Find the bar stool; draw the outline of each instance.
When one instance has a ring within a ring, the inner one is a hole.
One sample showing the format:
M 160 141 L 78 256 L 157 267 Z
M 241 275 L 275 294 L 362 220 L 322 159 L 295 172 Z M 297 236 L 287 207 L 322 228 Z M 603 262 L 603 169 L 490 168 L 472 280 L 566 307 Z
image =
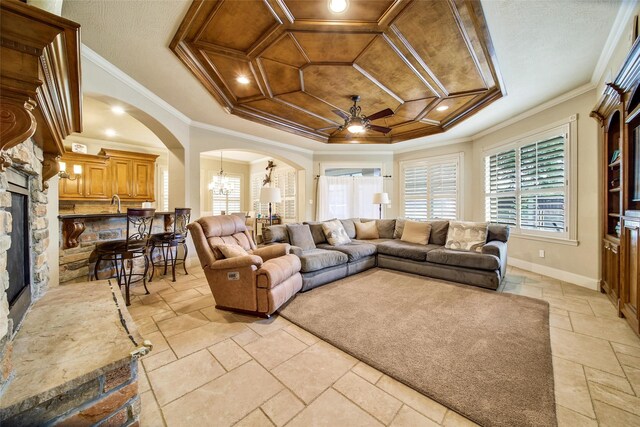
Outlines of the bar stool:
M 172 273 L 172 282 L 176 281 L 175 269 L 177 264 L 182 264 L 186 275 L 188 273 L 186 267 L 186 261 L 188 250 L 186 243 L 188 232 L 187 225 L 190 220 L 191 208 L 176 208 L 174 213 L 173 232 L 156 233 L 151 236 L 149 244 L 150 246 L 149 256 L 151 260 L 152 270 L 149 282 L 151 282 L 155 274 L 155 270 L 156 266 L 164 268 L 163 276 L 167 274 L 167 269 L 170 261 Z M 162 256 L 162 260 L 158 262 L 153 259 L 155 249 L 160 248 Z M 178 262 L 178 246 L 182 246 L 184 250 L 184 257 Z
M 111 261 L 115 266 L 117 282 L 120 287 L 125 286 L 126 294 L 126 306 L 130 305 L 130 285 L 142 280 L 146 293 L 149 294 L 146 284 L 149 262 L 147 254 L 148 242 L 151 233 L 155 209 L 129 209 L 127 211 L 127 224 L 126 239 L 98 243 L 95 250 L 97 257 L 93 275 L 97 281 L 100 263 L 104 261 Z M 141 258 L 144 260 L 144 273 L 133 273 L 134 261 Z M 135 276 L 139 278 L 132 281 Z

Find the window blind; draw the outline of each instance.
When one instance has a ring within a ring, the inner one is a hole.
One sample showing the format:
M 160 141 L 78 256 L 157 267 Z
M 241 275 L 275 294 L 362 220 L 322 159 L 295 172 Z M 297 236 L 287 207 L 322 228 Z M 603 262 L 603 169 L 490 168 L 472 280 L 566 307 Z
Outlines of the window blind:
M 234 212 L 240 212 L 241 206 L 241 176 L 227 176 L 227 187 L 229 191 L 227 195 L 215 193 L 213 195 L 212 207 L 213 215 L 220 215 L 224 210 L 227 215 Z
M 278 167 L 272 171 L 272 180 L 271 185 L 280 188 L 281 194 L 282 202 L 274 204 L 272 208 L 273 213 L 278 215 L 284 220 L 290 220 L 295 221 L 297 217 L 297 172 L 294 168 L 288 167 Z M 250 189 L 251 193 L 252 208 L 256 213 L 264 216 L 268 215 L 268 204 L 260 203 L 260 191 L 263 185 L 264 174 L 253 174 L 251 177 Z
M 403 166 L 403 205 L 404 217 L 423 220 L 434 218 L 455 219 L 458 217 L 459 169 L 458 160 L 440 160 L 412 162 Z

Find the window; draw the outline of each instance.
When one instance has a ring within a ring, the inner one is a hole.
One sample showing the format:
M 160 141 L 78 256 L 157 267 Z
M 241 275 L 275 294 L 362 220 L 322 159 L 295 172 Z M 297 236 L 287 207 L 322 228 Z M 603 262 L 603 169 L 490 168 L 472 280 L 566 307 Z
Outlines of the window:
M 379 206 L 372 203 L 373 195 L 383 191 L 383 178 L 380 176 L 329 176 L 321 175 L 318 180 L 318 195 L 317 218 L 321 221 L 336 218 L 349 218 L 353 217 L 374 218 L 378 218 L 379 214 Z
M 225 194 L 214 193 L 212 199 L 212 207 L 213 215 L 220 215 L 224 210 L 226 214 L 228 214 L 241 211 L 241 176 L 237 175 L 227 175 L 227 187 L 229 188 L 229 192 Z
M 401 163 L 402 183 L 402 201 L 403 215 L 407 218 L 422 220 L 439 218 L 446 219 L 458 219 L 461 215 L 459 202 L 461 198 L 460 183 L 460 173 L 463 156 L 463 152 L 453 156 L 447 156 Z
M 272 206 L 273 213 L 279 215 L 284 220 L 296 221 L 297 217 L 297 171 L 291 167 L 277 167 L 272 174 L 272 185 L 279 188 L 281 192 L 282 202 Z M 253 174 L 251 177 L 251 192 L 252 208 L 256 213 L 264 216 L 268 216 L 268 204 L 260 204 L 260 190 L 263 186 L 262 183 L 264 178 L 264 174 Z
M 569 158 L 571 144 L 569 123 L 561 126 L 523 138 L 487 154 L 484 159 L 485 173 L 485 208 L 487 220 L 512 226 L 514 232 L 518 233 L 568 239 L 570 235 L 570 216 L 571 194 L 569 186 L 571 172 Z

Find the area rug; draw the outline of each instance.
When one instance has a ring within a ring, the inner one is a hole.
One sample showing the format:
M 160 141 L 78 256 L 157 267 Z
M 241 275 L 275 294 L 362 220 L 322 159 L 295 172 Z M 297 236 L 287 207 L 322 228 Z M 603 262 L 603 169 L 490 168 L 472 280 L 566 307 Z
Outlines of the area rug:
M 346 352 L 462 415 L 483 426 L 556 426 L 553 372 L 549 324 L 549 307 L 545 301 L 509 294 L 504 294 L 388 270 L 374 269 L 298 295 L 279 312 L 285 318 Z

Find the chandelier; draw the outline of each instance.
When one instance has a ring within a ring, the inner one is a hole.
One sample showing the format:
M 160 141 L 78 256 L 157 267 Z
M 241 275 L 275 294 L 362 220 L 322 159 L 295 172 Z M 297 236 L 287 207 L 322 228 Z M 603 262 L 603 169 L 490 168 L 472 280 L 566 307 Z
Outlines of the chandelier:
M 223 166 L 222 151 L 220 154 L 220 170 L 218 173 L 208 185 L 208 189 L 212 191 L 215 194 L 223 195 L 227 195 L 230 191 L 228 184 L 227 174 L 223 171 Z

